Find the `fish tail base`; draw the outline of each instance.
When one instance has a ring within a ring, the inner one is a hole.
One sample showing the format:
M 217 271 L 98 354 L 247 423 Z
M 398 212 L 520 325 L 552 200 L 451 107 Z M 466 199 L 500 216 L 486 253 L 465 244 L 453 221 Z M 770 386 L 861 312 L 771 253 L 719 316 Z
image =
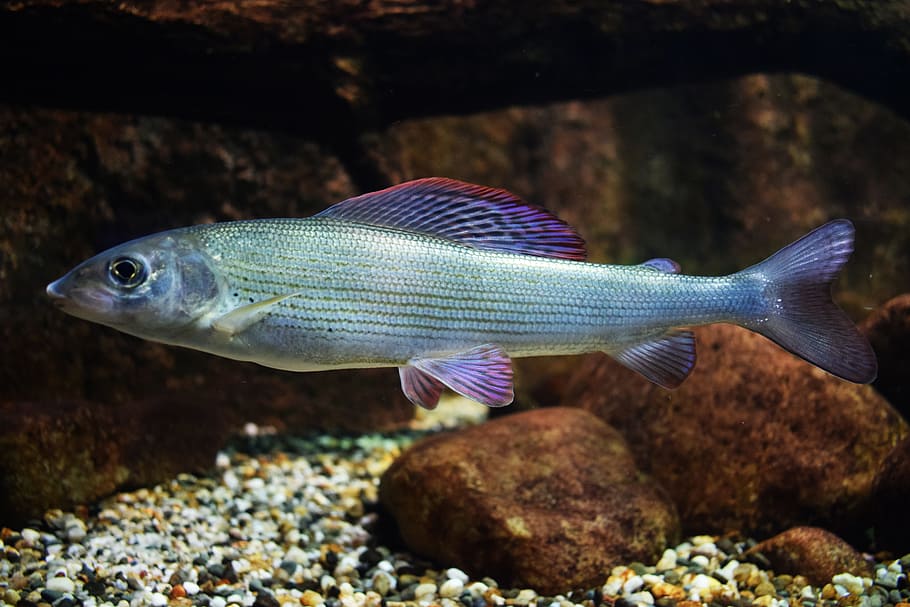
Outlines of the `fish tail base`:
M 741 272 L 763 285 L 765 311 L 759 318 L 743 322 L 744 326 L 765 336 L 796 355 L 840 378 L 857 383 L 869 383 L 875 379 L 877 372 L 876 358 L 870 345 L 852 321 L 834 302 L 831 296 L 831 284 L 853 251 L 854 228 L 851 222 L 842 219 L 829 222 L 779 251 L 764 261 Z

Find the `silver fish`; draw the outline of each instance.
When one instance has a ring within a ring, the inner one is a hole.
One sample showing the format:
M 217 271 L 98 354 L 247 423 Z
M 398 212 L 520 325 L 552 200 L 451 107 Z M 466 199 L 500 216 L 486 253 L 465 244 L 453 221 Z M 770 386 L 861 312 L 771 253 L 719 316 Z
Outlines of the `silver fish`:
M 830 285 L 852 251 L 854 230 L 849 220 L 832 220 L 760 263 L 736 273 L 718 277 L 683 275 L 673 260 L 656 259 L 634 266 L 586 264 L 584 242 L 572 228 L 540 207 L 530 206 L 506 191 L 439 178 L 417 180 L 343 201 L 310 218 L 238 221 L 174 229 L 128 242 L 87 260 L 47 287 L 47 294 L 67 313 L 143 338 L 282 369 L 298 371 L 397 366 L 404 394 L 417 405 L 434 408 L 444 387 L 492 407 L 513 401 L 512 358 L 602 351 L 661 386 L 678 386 L 695 366 L 695 336 L 684 327 L 720 322 L 734 323 L 764 335 L 795 354 L 841 378 L 862 384 L 874 380 L 877 362 L 867 341 L 831 299 Z

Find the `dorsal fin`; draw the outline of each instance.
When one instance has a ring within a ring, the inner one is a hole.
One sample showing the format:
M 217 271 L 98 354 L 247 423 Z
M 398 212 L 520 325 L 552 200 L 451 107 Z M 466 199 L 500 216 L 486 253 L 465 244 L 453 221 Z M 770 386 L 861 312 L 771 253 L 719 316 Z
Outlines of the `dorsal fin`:
M 668 258 L 654 258 L 641 264 L 642 266 L 665 273 L 677 274 L 681 272 L 681 266 L 673 260 Z
M 578 260 L 586 259 L 585 243 L 573 228 L 543 208 L 531 205 L 506 191 L 444 178 L 426 178 L 407 182 L 383 190 L 354 197 L 333 205 L 315 216 L 333 218 L 418 232 L 444 238 L 477 248 L 503 251 L 536 256 Z

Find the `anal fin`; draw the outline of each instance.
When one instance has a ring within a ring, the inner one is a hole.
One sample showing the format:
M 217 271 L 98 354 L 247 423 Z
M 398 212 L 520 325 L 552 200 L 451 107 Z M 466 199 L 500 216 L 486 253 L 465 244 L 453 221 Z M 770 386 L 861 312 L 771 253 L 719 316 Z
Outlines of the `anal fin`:
M 613 355 L 615 359 L 627 367 L 639 373 L 654 383 L 670 389 L 678 387 L 686 378 L 694 367 L 696 359 L 695 340 L 694 334 L 687 330 L 673 330 L 654 339 L 633 345 Z

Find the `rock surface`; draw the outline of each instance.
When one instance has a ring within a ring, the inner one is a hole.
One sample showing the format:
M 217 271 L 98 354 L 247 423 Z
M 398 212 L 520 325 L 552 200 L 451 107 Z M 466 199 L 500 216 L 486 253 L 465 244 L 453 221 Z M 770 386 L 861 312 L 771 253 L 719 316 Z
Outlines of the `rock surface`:
M 231 430 L 229 418 L 199 406 L 198 402 L 185 399 L 166 401 L 136 401 L 126 408 L 81 401 L 49 403 L 0 403 L 0 505 L 0 524 L 9 525 L 40 515 L 51 506 L 70 508 L 91 502 L 124 486 L 151 486 L 178 471 L 194 472 L 209 470 L 213 465 L 216 452 Z
M 759 543 L 745 554 L 760 553 L 766 557 L 776 572 L 804 575 L 813 585 L 820 586 L 830 583 L 833 576 L 846 572 L 858 576 L 870 576 L 872 572 L 870 566 L 859 552 L 841 538 L 823 529 L 815 527 L 795 527 Z
M 864 321 L 862 328 L 869 339 L 878 357 L 879 365 L 878 376 L 874 385 L 905 418 L 910 420 L 910 293 L 893 298 L 877 309 Z
M 730 531 L 765 536 L 812 521 L 849 538 L 860 537 L 868 522 L 862 516 L 872 493 L 873 482 L 887 454 L 908 431 L 906 423 L 873 388 L 843 382 L 790 355 L 762 337 L 731 325 L 716 325 L 696 329 L 698 361 L 694 372 L 678 390 L 668 391 L 654 385 L 604 356 L 588 357 L 574 375 L 563 402 L 585 408 L 618 429 L 627 440 L 639 466 L 670 492 L 679 510 L 684 530 L 715 534 Z
M 659 487 L 639 474 L 624 442 L 614 430 L 588 413 L 573 408 L 551 408 L 520 413 L 451 434 L 429 438 L 408 449 L 382 476 L 379 498 L 396 520 L 403 538 L 412 550 L 435 559 L 438 563 L 492 576 L 509 585 L 528 585 L 542 592 L 560 592 L 601 583 L 612 566 L 629 560 L 652 561 L 678 535 L 678 521 L 673 507 Z
M 876 480 L 872 503 L 875 519 L 875 533 L 876 543 L 880 546 L 894 551 L 899 554 L 910 553 L 910 479 L 910 436 L 899 443 L 887 457 Z

